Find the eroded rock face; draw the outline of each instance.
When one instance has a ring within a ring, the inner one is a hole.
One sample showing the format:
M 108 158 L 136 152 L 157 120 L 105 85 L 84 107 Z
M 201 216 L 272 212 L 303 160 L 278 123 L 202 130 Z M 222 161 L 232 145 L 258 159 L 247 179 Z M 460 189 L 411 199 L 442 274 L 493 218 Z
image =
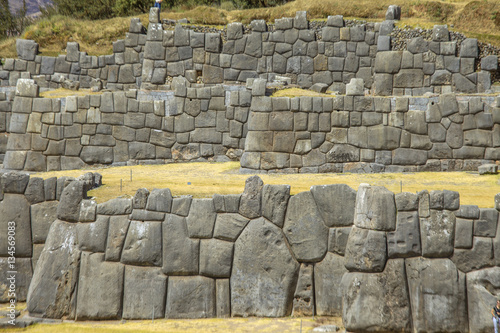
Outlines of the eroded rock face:
M 197 276 L 191 277 L 170 277 L 168 280 L 167 297 L 165 318 L 210 318 L 215 316 L 215 280 L 205 277 Z
M 254 176 L 247 179 L 245 183 L 245 188 L 240 200 L 239 212 L 241 215 L 251 219 L 261 216 L 261 202 L 262 194 L 263 182 L 258 176 Z
M 367 332 L 371 331 L 390 332 L 411 332 L 411 324 L 410 301 L 406 285 L 405 264 L 403 259 L 388 260 L 384 272 L 374 274 L 358 273 L 347 273 L 343 276 L 341 284 L 343 295 L 343 322 L 346 330 L 356 332 Z
M 430 209 L 430 217 L 420 217 L 420 232 L 422 248 L 422 256 L 432 258 L 444 258 L 448 257 L 453 253 L 454 237 L 456 218 L 453 212 L 445 210 L 436 210 Z
M 15 222 L 16 250 L 16 257 L 31 257 L 32 251 L 32 245 L 30 215 L 30 206 L 25 197 L 21 194 L 5 193 L 2 201 L 0 201 L 0 256 L 4 257 L 8 257 L 8 227 L 10 226 L 9 222 Z
M 27 300 L 27 309 L 31 315 L 36 316 L 59 319 L 63 317 L 74 319 L 76 311 L 76 287 L 79 275 L 80 256 L 81 252 L 78 248 L 77 230 L 75 225 L 58 220 L 56 220 L 51 226 L 44 248 L 38 260 L 29 289 Z
M 408 279 L 408 286 L 411 304 L 414 330 L 418 332 L 468 332 L 467 307 L 466 297 L 465 274 L 457 270 L 455 265 L 450 259 L 427 259 L 421 258 L 416 258 L 406 259 L 406 272 Z
M 372 186 L 364 185 L 359 187 L 356 200 L 356 207 L 354 219 L 354 225 L 358 227 L 363 228 L 384 231 L 394 231 L 396 226 L 396 210 L 394 194 L 383 187 L 379 186 Z
M 342 294 L 341 281 L 344 274 L 348 272 L 344 265 L 344 258 L 336 254 L 328 253 L 323 260 L 315 265 L 314 270 L 314 278 L 316 313 L 321 316 L 342 316 Z
M 292 308 L 292 300 L 299 268 L 299 263 L 294 259 L 287 246 L 286 241 L 281 229 L 263 218 L 259 218 L 250 222 L 235 243 L 234 258 L 230 281 L 231 289 L 231 307 L 233 316 L 251 316 L 280 317 L 288 315 Z
M 293 309 L 292 316 L 312 316 L 314 313 L 314 306 L 315 302 L 314 298 L 313 281 L 313 272 L 314 268 L 313 264 L 301 264 L 296 288 L 294 295 L 293 304 Z
M 496 303 L 498 296 L 497 291 L 500 287 L 500 267 L 494 267 L 467 273 L 467 295 L 468 309 L 469 331 L 472 332 L 493 332 L 493 325 L 491 319 L 491 310 Z
M 302 192 L 290 198 L 284 224 L 283 231 L 298 261 L 303 262 L 316 262 L 321 260 L 326 253 L 328 246 L 328 229 L 324 224 L 323 220 L 312 195 L 311 192 Z
M 352 227 L 347 243 L 344 260 L 345 266 L 349 271 L 372 272 L 383 272 L 387 258 L 386 243 L 386 232 L 358 228 L 356 227 Z
M 84 190 L 85 184 L 83 181 L 75 180 L 65 187 L 61 195 L 59 204 L 57 210 L 57 217 L 62 220 L 70 222 L 76 222 L 79 220 L 80 212 L 80 204 L 86 193 Z
M 117 319 L 121 317 L 122 313 L 122 302 L 124 271 L 124 265 L 120 263 L 104 261 L 104 253 L 96 253 L 82 252 L 80 274 L 78 285 L 78 299 L 76 315 L 76 320 L 92 320 Z
M 351 226 L 354 220 L 354 216 L 356 199 L 356 191 L 345 184 L 334 184 L 332 185 L 320 185 L 311 187 L 311 192 L 312 194 L 326 226 L 331 227 Z

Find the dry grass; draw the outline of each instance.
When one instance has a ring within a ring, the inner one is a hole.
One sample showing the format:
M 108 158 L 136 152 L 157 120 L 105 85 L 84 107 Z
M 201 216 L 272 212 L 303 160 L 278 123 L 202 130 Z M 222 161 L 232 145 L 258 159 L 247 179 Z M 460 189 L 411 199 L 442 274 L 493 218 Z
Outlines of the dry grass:
M 318 325 L 316 321 L 311 318 L 289 318 L 244 318 L 210 319 L 170 320 L 163 319 L 152 321 L 133 321 L 122 323 L 114 321 L 100 322 L 84 322 L 56 324 L 37 324 L 22 331 L 33 333 L 45 332 L 58 333 L 88 333 L 92 332 L 113 333 L 122 333 L 129 332 L 140 333 L 153 332 L 186 333 L 190 332 L 225 333 L 235 332 L 248 333 L 258 332 L 263 333 L 272 333 L 276 332 L 289 333 L 299 332 L 302 326 L 302 332 L 312 332 L 312 329 Z M 322 325 L 327 324 L 335 324 L 342 328 L 342 322 L 340 318 L 319 318 Z M 19 332 L 19 330 L 4 330 L 9 333 Z
M 170 188 L 173 195 L 192 195 L 196 197 L 210 197 L 214 194 L 237 194 L 243 192 L 245 181 L 250 175 L 238 174 L 239 162 L 215 163 L 201 163 L 177 163 L 164 165 L 120 167 L 86 170 L 79 170 L 39 173 L 34 175 L 43 178 L 66 176 L 77 177 L 89 171 L 98 172 L 103 175 L 103 186 L 88 193 L 98 202 L 103 202 L 119 196 L 133 196 L 138 188 Z M 500 192 L 499 175 L 486 175 L 480 176 L 476 173 L 458 172 L 441 173 L 424 172 L 407 174 L 397 173 L 365 174 L 265 174 L 260 175 L 265 184 L 291 184 L 291 193 L 296 194 L 300 192 L 309 190 L 312 185 L 333 184 L 344 183 L 355 189 L 362 183 L 383 186 L 395 193 L 402 191 L 414 193 L 421 190 L 441 190 L 446 189 L 460 192 L 461 204 L 477 205 L 481 207 L 494 207 L 494 195 Z M 129 180 L 132 171 L 132 181 Z
M 359 0 L 355 1 L 333 0 L 296 0 L 278 7 L 228 11 L 217 7 L 202 6 L 185 11 L 163 11 L 160 17 L 174 19 L 187 18 L 195 24 L 223 25 L 236 21 L 247 23 L 255 19 L 263 19 L 272 23 L 277 18 L 294 16 L 296 11 L 307 10 L 309 19 L 324 19 L 329 15 L 342 15 L 347 18 L 356 18 L 377 21 L 383 20 L 388 6 L 394 3 L 402 7 L 402 25 L 406 24 L 415 27 L 431 28 L 436 24 L 454 25 L 453 29 L 500 47 L 500 0 L 445 0 L 441 1 L 425 0 Z M 42 54 L 52 56 L 64 53 L 67 41 L 75 41 L 80 43 L 81 50 L 91 55 L 111 54 L 113 41 L 124 38 L 130 22 L 130 17 L 121 17 L 104 20 L 88 21 L 59 16 L 42 20 L 27 29 L 22 38 L 33 39 L 39 43 Z M 11 38 L 0 42 L 0 58 L 16 58 L 15 39 Z M 148 14 L 138 15 L 144 26 L 148 26 Z
M 40 97 L 47 98 L 60 98 L 72 96 L 78 96 L 95 95 L 99 95 L 103 93 L 101 92 L 93 92 L 89 90 L 91 89 L 81 89 L 77 91 L 62 88 L 58 88 L 58 89 L 51 90 L 43 92 L 40 93 Z
M 320 97 L 334 97 L 334 95 L 330 94 L 318 93 L 314 91 L 306 89 L 296 88 L 284 88 L 286 89 L 282 89 L 275 91 L 272 95 L 272 97 L 296 97 L 301 96 Z

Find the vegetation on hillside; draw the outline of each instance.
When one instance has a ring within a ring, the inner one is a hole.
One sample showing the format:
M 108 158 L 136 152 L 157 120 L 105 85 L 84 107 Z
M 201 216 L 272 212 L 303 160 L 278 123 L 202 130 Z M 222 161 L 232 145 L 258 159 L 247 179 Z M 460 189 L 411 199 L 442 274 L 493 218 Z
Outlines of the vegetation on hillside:
M 455 30 L 500 47 L 500 0 L 445 0 L 441 1 L 425 0 L 360 0 L 347 2 L 343 0 L 296 0 L 272 7 L 268 6 L 285 2 L 282 0 L 169 0 L 163 0 L 161 18 L 177 19 L 186 18 L 193 24 L 222 25 L 232 22 L 250 23 L 253 19 L 264 19 L 271 23 L 277 18 L 294 16 L 296 11 L 307 10 L 309 19 L 325 19 L 330 15 L 342 15 L 347 18 L 358 18 L 373 21 L 383 21 L 388 6 L 392 4 L 400 5 L 402 9 L 402 19 L 398 24 L 402 26 L 407 25 L 415 27 L 430 28 L 436 24 L 448 24 L 451 30 Z M 40 49 L 43 55 L 54 55 L 64 53 L 67 41 L 75 41 L 80 43 L 80 49 L 92 55 L 111 54 L 112 42 L 125 37 L 131 17 L 117 17 L 97 20 L 75 19 L 73 14 L 68 16 L 52 13 L 26 29 L 21 38 L 33 39 L 40 44 Z M 0 58 L 16 57 L 15 39 L 0 40 Z M 140 12 L 139 3 L 147 0 L 91 0 L 103 3 L 112 1 L 116 4 L 127 4 L 128 9 L 124 7 L 121 13 Z M 136 14 L 147 28 L 148 13 Z M 264 6 L 260 8 L 240 9 L 246 7 L 250 4 Z M 210 4 L 210 6 L 195 6 L 201 3 Z M 154 0 L 149 0 L 147 6 L 152 5 Z M 74 0 L 55 0 L 61 2 Z

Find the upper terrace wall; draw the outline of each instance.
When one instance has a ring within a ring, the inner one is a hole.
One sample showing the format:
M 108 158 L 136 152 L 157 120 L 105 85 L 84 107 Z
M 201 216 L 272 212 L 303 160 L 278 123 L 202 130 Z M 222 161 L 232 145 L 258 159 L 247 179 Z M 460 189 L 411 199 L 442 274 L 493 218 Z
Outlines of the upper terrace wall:
M 265 96 L 267 83 L 262 79 L 249 80 L 249 88 L 230 91 L 219 85 L 201 88 L 189 88 L 184 80 L 175 78 L 175 92 L 164 94 L 165 99 L 153 100 L 139 100 L 137 90 L 106 92 L 101 95 L 68 97 L 64 100 L 38 97 L 38 87 L 30 80 L 19 80 L 16 95 L 12 103 L 12 112 L 0 112 L 5 117 L 7 124 L 0 150 L 5 152 L 4 165 L 6 169 L 37 171 L 75 169 L 93 164 L 162 163 L 174 161 L 212 160 L 223 161 L 241 159 L 242 170 L 248 172 L 377 172 L 477 170 L 479 165 L 500 160 L 500 102 L 498 97 L 445 94 L 438 97 L 383 97 L 365 96 L 360 93 L 334 97 L 311 97 L 277 98 Z
M 195 83 L 200 75 L 207 84 L 227 82 L 245 82 L 247 78 L 262 78 L 272 82 L 277 75 L 289 76 L 293 82 L 302 87 L 309 87 L 315 83 L 325 83 L 334 91 L 345 92 L 345 86 L 353 78 L 363 78 L 366 87 L 378 95 L 422 95 L 426 92 L 440 93 L 453 91 L 471 93 L 483 92 L 489 89 L 491 84 L 491 72 L 496 72 L 498 67 L 498 56 L 492 56 L 481 59 L 481 72 L 476 72 L 479 56 L 477 39 L 467 39 L 459 45 L 450 39 L 448 29 L 443 26 L 435 26 L 431 42 L 418 37 L 407 42 L 407 51 L 391 51 L 391 33 L 394 26 L 394 21 L 346 27 L 342 16 L 330 16 L 325 27 L 320 32 L 310 28 L 305 12 L 297 12 L 296 18 L 283 18 L 276 21 L 271 30 L 262 19 L 251 22 L 251 32 L 246 34 L 241 23 L 232 23 L 227 26 L 226 40 L 221 39 L 221 33 L 201 33 L 186 29 L 178 24 L 170 31 L 160 23 L 157 9 L 152 8 L 147 32 L 138 19 L 132 19 L 129 32 L 124 40 L 113 43 L 113 54 L 105 56 L 91 56 L 79 51 L 78 43 L 68 43 L 66 56 L 50 57 L 37 55 L 38 45 L 32 41 L 18 40 L 18 59 L 7 59 L 0 71 L 1 84 L 14 86 L 18 78 L 34 78 L 41 87 L 58 87 L 65 78 L 80 82 L 81 87 L 88 88 L 97 80 L 102 81 L 104 86 L 110 89 L 126 90 L 132 88 L 165 89 L 167 77 L 184 76 L 191 82 Z
M 291 196 L 289 185 L 266 185 L 257 177 L 248 178 L 243 194 L 215 195 L 211 198 L 194 199 L 190 196 L 173 197 L 169 189 L 139 189 L 133 198 L 118 198 L 98 204 L 86 198 L 88 179 L 48 181 L 10 173 L 2 175 L 0 205 L 0 226 L 5 227 L 10 220 L 17 222 L 19 278 L 15 287 L 19 293 L 29 287 L 27 308 L 32 316 L 81 320 L 263 316 L 274 317 L 301 315 L 342 316 L 346 329 L 351 332 L 381 331 L 388 332 L 486 332 L 492 329 L 490 310 L 498 296 L 500 235 L 499 226 L 500 194 L 495 197 L 495 208 L 481 208 L 471 205 L 461 205 L 458 193 L 450 191 L 422 191 L 418 193 L 393 193 L 382 187 L 363 184 L 356 190 L 342 184 L 313 186 L 310 190 Z M 50 229 L 31 279 L 29 260 L 31 256 L 30 230 L 39 241 L 40 220 L 33 218 L 34 208 L 47 203 L 39 193 L 45 193 L 45 200 L 58 199 L 54 211 L 44 223 L 43 230 Z M 29 213 L 30 202 L 32 218 L 25 214 L 15 215 L 21 202 Z M 0 295 L 4 294 L 7 286 L 0 283 Z M 38 200 L 42 203 L 33 204 L 33 194 Z

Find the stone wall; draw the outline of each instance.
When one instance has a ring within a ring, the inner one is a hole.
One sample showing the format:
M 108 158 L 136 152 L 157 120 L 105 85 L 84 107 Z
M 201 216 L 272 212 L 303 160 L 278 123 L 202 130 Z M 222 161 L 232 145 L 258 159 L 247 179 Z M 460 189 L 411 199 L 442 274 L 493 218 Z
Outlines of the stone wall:
M 19 79 L 9 124 L 4 165 L 6 169 L 18 170 L 41 171 L 76 169 L 93 164 L 104 164 L 123 165 L 127 163 L 163 163 L 171 161 L 207 160 L 228 161 L 226 153 L 234 159 L 238 158 L 244 145 L 244 133 L 242 129 L 237 133 L 231 132 L 226 114 L 225 100 L 228 94 L 221 85 L 201 88 L 188 88 L 181 78 L 174 92 L 156 100 L 139 100 L 137 90 L 106 92 L 100 95 L 91 95 L 61 99 L 39 98 L 38 93 L 39 87 L 31 80 Z
M 8 237 L 8 229 L 14 227 L 8 222 L 15 222 L 15 229 L 12 234 L 15 239 L 15 251 L 16 291 L 17 301 L 26 302 L 29 287 L 32 277 L 32 273 L 36 266 L 41 253 L 48 238 L 49 230 L 52 224 L 57 218 L 58 205 L 64 189 L 75 179 L 70 177 L 50 178 L 46 179 L 31 177 L 27 174 L 17 173 L 2 173 L 0 180 L 0 271 L 6 279 L 8 271 L 14 271 L 8 267 L 13 262 L 7 261 L 10 256 Z M 81 203 L 81 220 L 95 219 L 96 203 L 82 195 L 80 199 Z M 79 179 L 86 191 L 101 184 L 101 178 L 99 174 L 89 173 Z M 0 284 L 0 303 L 9 302 L 9 286 L 4 278 Z M 60 247 L 65 239 L 56 239 Z
M 254 80 L 252 88 L 252 99 L 248 121 L 248 132 L 245 143 L 245 151 L 241 159 L 241 168 L 246 169 L 280 172 L 394 172 L 476 170 L 480 164 L 500 160 L 500 99 L 486 96 L 465 96 L 450 94 L 431 97 L 385 97 L 365 96 L 354 91 L 345 96 L 329 97 L 265 97 L 265 80 Z M 237 105 L 237 91 L 231 95 L 232 105 Z
M 500 194 L 495 197 L 495 208 L 481 208 L 471 205 L 460 205 L 458 192 L 440 191 L 395 194 L 382 187 L 363 184 L 356 190 L 342 184 L 313 186 L 310 190 L 291 196 L 289 185 L 266 185 L 255 176 L 246 180 L 244 193 L 236 195 L 215 195 L 211 198 L 196 199 L 189 196 L 173 197 L 169 189 L 139 189 L 133 198 L 118 198 L 99 204 L 85 198 L 85 180 L 72 180 L 61 192 L 46 241 L 35 268 L 28 294 L 28 310 L 32 316 L 82 320 L 172 318 L 191 318 L 255 316 L 278 317 L 290 315 L 321 315 L 342 316 L 347 330 L 353 332 L 377 331 L 394 332 L 428 331 L 451 332 L 485 332 L 491 329 L 490 309 L 494 305 L 500 283 L 498 267 Z M 4 176 L 4 197 L 0 205 L 5 208 L 7 200 L 15 200 L 22 186 L 36 178 Z M 2 214 L 3 223 L 11 219 Z M 31 249 L 27 236 L 25 248 Z
M 12 112 L 3 112 L 7 125 L 0 142 L 0 152 L 5 151 L 4 168 L 14 170 L 43 171 L 76 169 L 95 164 L 121 165 L 143 163 L 166 163 L 178 161 L 224 161 L 241 159 L 242 172 L 277 172 L 286 173 L 311 172 L 396 172 L 477 170 L 480 165 L 500 161 L 500 98 L 489 96 L 467 96 L 451 94 L 427 97 L 387 97 L 363 96 L 361 82 L 348 83 L 348 95 L 333 97 L 266 97 L 266 81 L 261 79 L 248 79 L 248 88 L 217 85 L 210 87 L 191 88 L 183 78 L 175 78 L 173 82 L 174 90 L 155 99 L 145 99 L 137 90 L 106 92 L 102 94 L 54 99 L 38 97 L 38 86 L 31 80 L 19 79 L 13 102 L 5 101 L 6 105 L 12 105 Z
M 67 43 L 67 54 L 56 57 L 37 56 L 38 46 L 34 41 L 17 40 L 18 59 L 7 59 L 0 70 L 0 84 L 14 86 L 19 78 L 33 78 L 42 87 L 59 87 L 65 80 L 78 81 L 83 88 L 102 85 L 113 90 L 126 90 L 131 88 L 168 89 L 170 77 L 183 76 L 195 84 L 200 76 L 204 83 L 245 82 L 247 78 L 261 78 L 272 82 L 278 75 L 290 77 L 292 83 L 307 88 L 316 83 L 326 84 L 333 91 L 345 92 L 345 87 L 352 78 L 362 78 L 366 87 L 379 95 L 422 95 L 426 92 L 452 92 L 479 93 L 487 91 L 491 85 L 491 72 L 498 71 L 498 57 L 494 55 L 480 59 L 477 39 L 466 39 L 458 45 L 450 39 L 447 26 L 435 26 L 431 41 L 418 37 L 408 40 L 406 51 L 392 51 L 390 35 L 394 27 L 394 20 L 346 27 L 342 16 L 329 16 L 325 27 L 318 31 L 310 28 L 306 12 L 297 12 L 295 18 L 277 19 L 270 29 L 264 20 L 252 20 L 250 32 L 246 33 L 242 23 L 227 24 L 225 38 L 221 38 L 221 33 L 202 33 L 186 29 L 181 25 L 172 26 L 160 22 L 158 9 L 151 8 L 148 30 L 144 28 L 138 19 L 133 19 L 125 39 L 116 41 L 113 45 L 113 54 L 104 56 L 90 56 L 80 51 L 77 43 Z M 479 60 L 481 71 L 477 72 Z

